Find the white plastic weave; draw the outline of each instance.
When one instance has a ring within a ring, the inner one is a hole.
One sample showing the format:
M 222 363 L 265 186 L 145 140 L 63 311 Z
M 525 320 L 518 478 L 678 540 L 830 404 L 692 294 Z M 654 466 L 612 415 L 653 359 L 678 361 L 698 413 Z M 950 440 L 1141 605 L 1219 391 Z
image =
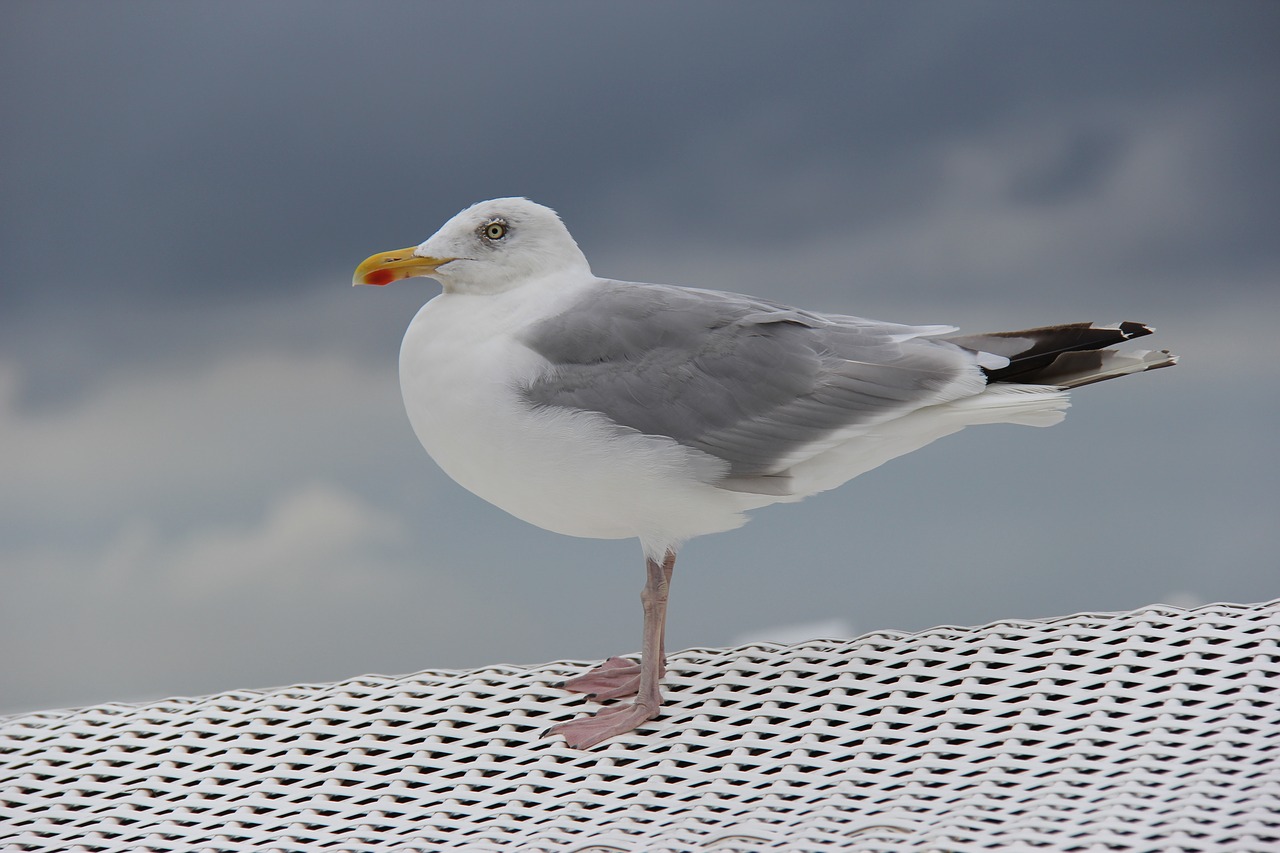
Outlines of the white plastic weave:
M 664 715 L 632 734 L 581 753 L 540 732 L 595 706 L 554 686 L 587 665 L 571 663 L 356 678 L 345 682 L 0 718 L 0 847 L 7 851 L 349 850 L 354 851 L 946 851 L 1280 851 L 1280 601 L 1259 605 L 1212 605 L 1189 611 L 1159 605 L 1129 613 L 867 635 L 861 639 L 680 652 L 669 661 Z

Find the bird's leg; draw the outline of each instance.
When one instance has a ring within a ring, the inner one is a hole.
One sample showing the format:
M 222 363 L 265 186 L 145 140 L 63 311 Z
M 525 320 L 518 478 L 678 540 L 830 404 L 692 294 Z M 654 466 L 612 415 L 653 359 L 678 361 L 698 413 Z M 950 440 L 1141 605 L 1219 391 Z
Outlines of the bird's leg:
M 624 658 L 615 656 L 610 658 L 584 675 L 569 679 L 558 685 L 569 691 L 587 694 L 591 700 L 603 701 L 635 695 L 639 690 L 641 666 Z M 669 587 L 673 573 L 675 552 L 667 551 L 662 566 L 665 583 Z M 665 674 L 665 649 L 664 644 L 659 650 L 659 676 Z
M 632 703 L 605 707 L 592 716 L 579 718 L 551 727 L 548 733 L 564 735 L 567 746 L 575 748 L 587 748 L 614 736 L 625 733 L 658 715 L 661 703 L 660 682 L 663 670 L 664 631 L 668 595 L 675 557 L 674 551 L 667 551 L 662 563 L 646 558 L 647 581 L 641 597 L 644 613 L 643 646 L 637 681 L 637 697 Z

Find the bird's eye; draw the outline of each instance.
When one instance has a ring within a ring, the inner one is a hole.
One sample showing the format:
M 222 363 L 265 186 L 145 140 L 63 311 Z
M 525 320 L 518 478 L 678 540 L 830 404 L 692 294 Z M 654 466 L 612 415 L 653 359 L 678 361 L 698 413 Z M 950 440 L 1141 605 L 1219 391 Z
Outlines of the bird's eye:
M 494 220 L 485 225 L 483 231 L 484 236 L 490 240 L 499 240 L 505 237 L 508 232 L 508 228 L 505 222 L 498 220 Z

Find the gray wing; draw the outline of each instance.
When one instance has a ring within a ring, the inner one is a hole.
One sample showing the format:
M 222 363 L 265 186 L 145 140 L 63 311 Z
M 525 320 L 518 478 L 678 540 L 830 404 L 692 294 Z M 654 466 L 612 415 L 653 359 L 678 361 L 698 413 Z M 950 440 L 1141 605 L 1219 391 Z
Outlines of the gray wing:
M 911 327 L 834 315 L 820 315 L 734 294 L 604 280 L 571 310 L 535 325 L 523 342 L 548 360 L 553 367 L 523 390 L 530 403 L 598 412 L 642 433 L 669 437 L 728 462 L 731 479 L 777 475 L 829 435 L 845 428 L 878 422 L 945 398 L 948 387 L 977 373 L 973 358 L 956 346 L 921 338 L 951 327 Z

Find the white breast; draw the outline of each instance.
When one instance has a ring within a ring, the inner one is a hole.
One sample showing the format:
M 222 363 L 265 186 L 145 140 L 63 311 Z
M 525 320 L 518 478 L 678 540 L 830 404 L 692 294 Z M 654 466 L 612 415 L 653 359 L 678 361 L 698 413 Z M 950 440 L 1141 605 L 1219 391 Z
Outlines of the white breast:
M 546 360 L 520 342 L 520 332 L 573 299 L 572 291 L 550 298 L 533 284 L 497 295 L 442 294 L 421 309 L 405 335 L 400 354 L 400 377 L 407 413 L 421 444 L 448 475 L 473 493 L 525 521 L 558 533 L 591 538 L 639 538 L 657 548 L 672 546 L 694 536 L 736 527 L 743 523 L 741 498 L 708 485 L 722 463 L 667 439 L 646 436 L 618 427 L 602 415 L 555 408 L 534 409 L 521 396 L 520 389 L 550 367 Z

